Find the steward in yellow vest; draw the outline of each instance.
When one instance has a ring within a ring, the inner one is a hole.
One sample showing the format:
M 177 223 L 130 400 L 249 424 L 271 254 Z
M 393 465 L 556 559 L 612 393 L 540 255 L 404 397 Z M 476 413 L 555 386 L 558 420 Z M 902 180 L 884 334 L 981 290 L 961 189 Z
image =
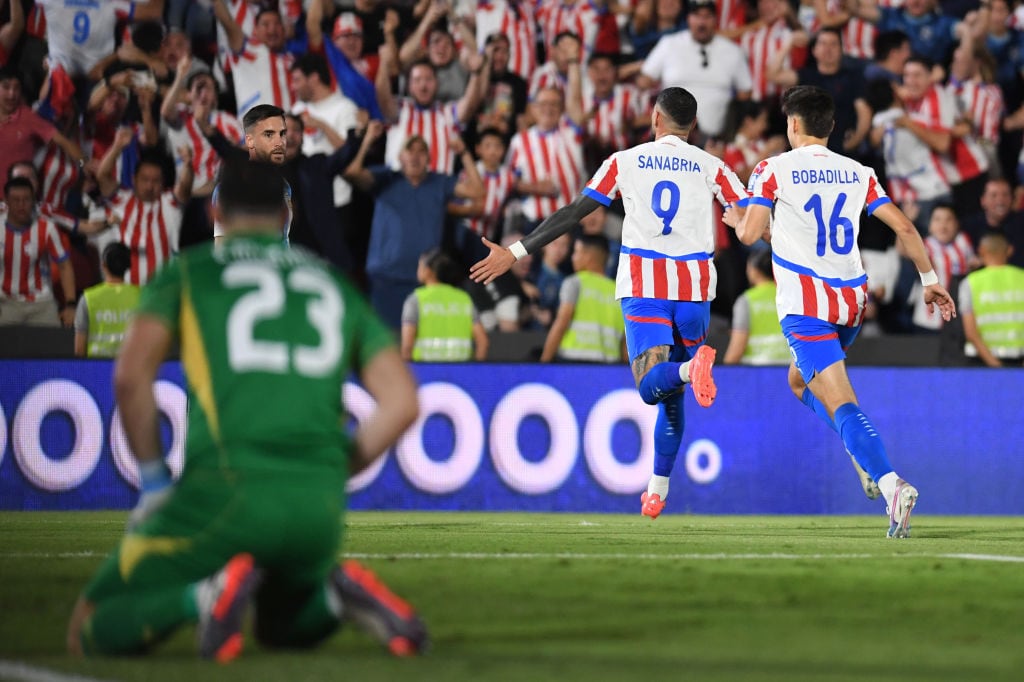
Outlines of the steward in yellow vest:
M 966 340 L 965 353 L 968 357 L 977 358 L 989 367 L 999 367 L 1008 364 L 1020 366 L 1024 360 L 1024 269 L 1008 264 L 1013 249 L 1004 234 L 993 232 L 984 236 L 979 245 L 979 256 L 984 264 L 983 268 L 970 274 L 961 284 L 959 294 L 961 312 Z
M 423 284 L 407 297 L 402 309 L 401 350 L 403 359 L 421 362 L 460 362 L 472 359 L 481 360 L 486 358 L 489 340 L 468 294 L 456 286 L 459 278 L 455 263 L 439 249 L 432 249 L 421 256 L 416 277 Z
M 613 363 L 621 361 L 624 357 L 623 348 L 624 326 L 621 308 L 615 296 L 615 282 L 603 274 L 608 255 L 608 240 L 598 235 L 582 235 L 577 237 L 573 248 L 572 261 L 575 273 L 564 281 L 560 291 L 558 312 L 546 339 L 541 358 L 541 362 L 549 362 L 556 358 L 563 361 Z
M 776 304 L 776 286 L 773 279 L 771 253 L 769 249 L 752 252 L 748 260 L 746 274 L 752 286 L 738 298 L 734 306 L 730 340 L 724 359 L 725 364 L 770 365 L 788 365 L 792 358 L 778 319 Z
M 76 310 L 75 319 L 75 354 L 79 356 L 111 358 L 116 356 L 139 301 L 140 287 L 125 283 L 123 277 L 130 264 L 131 253 L 127 246 L 119 242 L 110 244 L 103 250 L 101 266 L 105 281 L 85 290 Z

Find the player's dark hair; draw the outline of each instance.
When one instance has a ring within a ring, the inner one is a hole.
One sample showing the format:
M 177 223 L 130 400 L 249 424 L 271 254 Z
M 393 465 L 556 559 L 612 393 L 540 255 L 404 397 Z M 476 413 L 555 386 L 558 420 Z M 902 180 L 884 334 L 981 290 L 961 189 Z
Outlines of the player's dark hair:
M 834 126 L 834 102 L 832 96 L 825 90 L 816 86 L 796 86 L 791 88 L 783 95 L 782 108 L 785 115 L 799 118 L 803 122 L 804 134 L 818 138 L 828 138 Z
M 249 110 L 243 117 L 243 127 L 246 132 L 249 132 L 253 126 L 267 119 L 277 117 L 283 118 L 285 113 L 282 109 L 276 106 L 268 104 L 260 104 Z
M 102 253 L 102 260 L 103 264 L 113 277 L 122 278 L 130 266 L 131 256 L 131 252 L 128 246 L 120 242 L 115 242 L 106 246 Z
M 455 261 L 443 250 L 439 247 L 435 247 L 424 253 L 422 257 L 424 261 L 425 266 L 433 272 L 440 282 L 453 286 L 459 286 L 463 278 L 461 270 Z
M 323 85 L 330 87 L 331 83 L 330 69 L 326 60 L 323 56 L 313 53 L 305 53 L 296 59 L 291 68 L 293 70 L 299 70 L 306 77 L 316 74 Z
M 684 88 L 678 87 L 667 87 L 659 93 L 656 100 L 656 106 L 679 128 L 687 130 L 693 125 L 697 114 L 697 102 L 694 96 Z
M 753 251 L 748 258 L 748 264 L 755 268 L 759 272 L 767 278 L 772 279 L 773 275 L 772 252 L 770 248 L 764 248 Z
M 23 188 L 28 190 L 35 199 L 35 190 L 32 183 L 28 178 L 20 177 L 16 177 L 7 180 L 4 186 L 4 194 L 8 195 L 12 189 Z
M 225 216 L 241 214 L 274 217 L 278 216 L 284 208 L 285 181 L 277 166 L 268 163 L 239 159 L 232 159 L 223 163 L 221 171 L 217 200 L 217 205 Z
M 606 259 L 610 250 L 609 241 L 604 235 L 596 234 L 588 234 L 584 233 L 577 236 L 575 240 L 585 248 L 598 251 L 603 254 L 602 260 Z
M 874 53 L 876 61 L 884 61 L 894 50 L 898 49 L 903 45 L 909 42 L 910 38 L 907 34 L 899 30 L 892 30 L 888 31 L 882 31 L 877 34 L 873 42 Z

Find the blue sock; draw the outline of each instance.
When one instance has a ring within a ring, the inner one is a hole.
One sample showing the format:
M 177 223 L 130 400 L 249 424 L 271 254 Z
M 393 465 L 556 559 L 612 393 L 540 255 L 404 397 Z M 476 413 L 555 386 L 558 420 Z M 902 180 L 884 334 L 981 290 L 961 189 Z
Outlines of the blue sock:
M 679 368 L 681 363 L 673 362 L 662 362 L 651 368 L 641 381 L 638 390 L 645 403 L 652 405 L 659 403 L 667 397 L 683 388 L 683 382 L 679 375 Z
M 882 440 L 867 417 L 855 403 L 848 403 L 839 407 L 835 413 L 835 424 L 847 449 L 866 472 L 877 482 L 885 475 L 893 471 Z
M 826 408 L 813 394 L 809 388 L 805 388 L 801 398 L 802 402 L 811 409 L 834 431 L 838 431 L 835 423 L 829 416 Z
M 655 453 L 654 470 L 655 475 L 668 477 L 671 473 L 682 440 L 684 425 L 683 394 L 679 393 L 665 400 L 658 405 L 658 416 L 656 421 L 654 437 L 654 449 Z

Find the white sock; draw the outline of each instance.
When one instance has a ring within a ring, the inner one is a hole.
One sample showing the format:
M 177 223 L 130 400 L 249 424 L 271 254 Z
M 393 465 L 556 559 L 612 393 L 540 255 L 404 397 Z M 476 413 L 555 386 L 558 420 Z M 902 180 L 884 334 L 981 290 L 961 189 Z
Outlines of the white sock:
M 880 478 L 877 483 L 885 499 L 888 507 L 891 507 L 899 478 L 895 472 L 889 472 Z
M 690 383 L 690 377 L 689 370 L 690 360 L 680 364 L 679 371 L 679 375 L 681 379 L 684 383 Z
M 649 482 L 647 491 L 649 495 L 653 494 L 657 494 L 663 502 L 666 498 L 669 490 L 669 477 L 666 476 L 652 475 Z

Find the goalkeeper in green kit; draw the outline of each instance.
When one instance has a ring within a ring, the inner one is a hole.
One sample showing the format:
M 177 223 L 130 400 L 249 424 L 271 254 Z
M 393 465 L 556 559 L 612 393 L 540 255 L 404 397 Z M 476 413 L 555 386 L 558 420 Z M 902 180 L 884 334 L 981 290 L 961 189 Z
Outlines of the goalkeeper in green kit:
M 143 490 L 124 539 L 86 587 L 73 612 L 67 637 L 72 654 L 140 654 L 185 623 L 196 623 L 200 655 L 226 663 L 242 649 L 241 624 L 251 604 L 255 638 L 267 647 L 309 647 L 327 637 L 343 622 L 351 620 L 399 656 L 420 653 L 427 645 L 426 629 L 412 607 L 389 591 L 370 571 L 353 561 L 338 562 L 346 480 L 378 458 L 417 417 L 416 385 L 388 331 L 354 287 L 328 265 L 306 251 L 281 244 L 279 227 L 287 212 L 281 175 L 270 165 L 248 162 L 224 165 L 216 213 L 230 239 L 189 249 L 167 264 L 147 286 L 115 367 L 115 389 L 125 431 L 138 461 Z M 174 484 L 162 457 L 153 381 L 174 340 L 179 343 L 190 403 L 184 472 Z M 343 382 L 353 371 L 376 402 L 375 410 L 350 438 L 340 397 Z

